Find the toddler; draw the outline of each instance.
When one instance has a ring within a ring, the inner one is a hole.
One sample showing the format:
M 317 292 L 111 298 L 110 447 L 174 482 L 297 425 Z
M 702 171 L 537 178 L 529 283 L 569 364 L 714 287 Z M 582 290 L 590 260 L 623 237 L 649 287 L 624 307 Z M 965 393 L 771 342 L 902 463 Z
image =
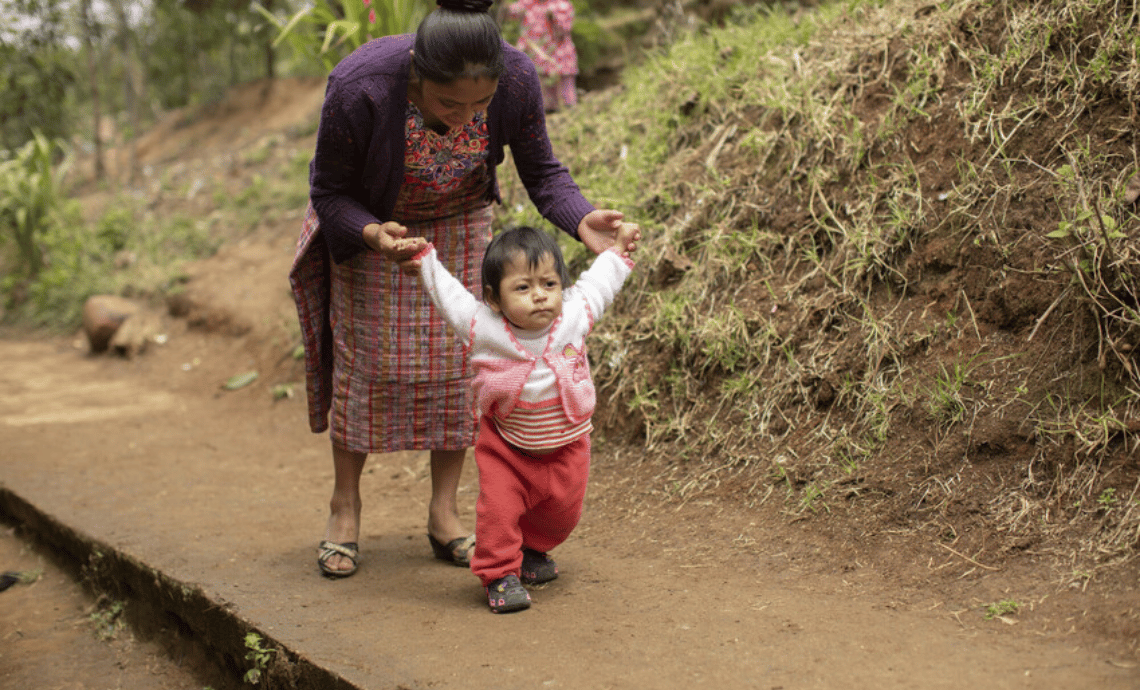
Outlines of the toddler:
M 557 578 L 557 566 L 547 553 L 567 539 L 581 517 L 589 470 L 591 420 L 596 398 L 585 350 L 585 338 L 614 298 L 634 266 L 629 257 L 641 235 L 636 226 L 623 224 L 613 247 L 601 253 L 574 285 L 570 286 L 565 262 L 555 238 L 537 228 L 521 227 L 501 232 L 488 246 L 482 265 L 483 302 L 478 300 L 440 264 L 430 243 L 413 258 L 423 285 L 437 309 L 463 343 L 474 369 L 473 402 L 480 422 L 475 451 L 480 485 L 476 516 L 476 543 L 470 566 L 484 586 L 492 612 L 501 613 L 529 608 L 532 599 L 523 585 L 544 583 Z

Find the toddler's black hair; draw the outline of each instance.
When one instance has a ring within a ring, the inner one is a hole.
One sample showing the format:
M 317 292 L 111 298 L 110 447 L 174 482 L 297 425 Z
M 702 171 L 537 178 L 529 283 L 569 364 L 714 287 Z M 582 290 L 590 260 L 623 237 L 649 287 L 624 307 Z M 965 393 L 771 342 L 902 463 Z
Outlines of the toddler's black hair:
M 450 84 L 461 78 L 487 78 L 498 81 L 505 69 L 501 31 L 494 19 L 487 11 L 491 4 L 485 0 L 442 0 L 439 7 L 422 20 L 416 32 L 413 55 L 414 68 L 419 77 L 435 83 Z
M 536 266 L 547 255 L 551 256 L 563 288 L 569 287 L 570 283 L 567 267 L 559 245 L 551 234 L 530 226 L 520 226 L 505 230 L 493 238 L 487 248 L 482 264 L 482 282 L 485 291 L 489 290 L 495 302 L 500 299 L 500 285 L 504 272 L 504 267 L 519 254 L 525 255 L 529 267 Z

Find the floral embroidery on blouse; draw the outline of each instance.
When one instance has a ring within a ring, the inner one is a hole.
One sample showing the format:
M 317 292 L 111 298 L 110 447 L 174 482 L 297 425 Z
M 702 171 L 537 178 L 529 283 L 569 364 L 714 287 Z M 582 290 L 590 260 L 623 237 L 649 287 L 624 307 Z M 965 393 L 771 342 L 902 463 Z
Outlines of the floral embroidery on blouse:
M 464 177 L 486 161 L 488 155 L 489 133 L 484 112 L 477 112 L 473 120 L 461 129 L 440 134 L 425 125 L 422 112 L 409 100 L 406 119 L 406 180 L 440 192 L 449 192 L 458 188 Z
M 563 357 L 571 361 L 572 371 L 572 380 L 577 383 L 585 380 L 589 378 L 589 370 L 588 361 L 585 354 L 585 345 L 583 344 L 581 351 L 577 350 L 572 344 L 568 343 L 563 350 Z

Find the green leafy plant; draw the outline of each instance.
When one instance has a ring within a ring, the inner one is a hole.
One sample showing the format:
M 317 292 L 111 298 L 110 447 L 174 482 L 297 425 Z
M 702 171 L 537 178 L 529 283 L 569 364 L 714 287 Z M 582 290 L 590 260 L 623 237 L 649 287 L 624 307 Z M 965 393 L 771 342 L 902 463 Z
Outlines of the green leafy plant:
M 123 615 L 125 611 L 125 603 L 120 601 L 113 601 L 101 609 L 90 614 L 89 620 L 93 626 L 95 634 L 100 640 L 106 641 L 114 639 L 125 626 Z
M 19 148 L 36 132 L 41 132 L 50 139 L 67 137 L 75 123 L 75 106 L 69 94 L 81 72 L 77 70 L 76 54 L 65 47 L 64 42 L 75 35 L 65 27 L 75 20 L 71 16 L 72 10 L 61 3 L 23 3 L 5 2 L 4 7 L 6 28 L 20 26 L 20 30 L 7 32 L 0 42 L 0 86 L 4 93 L 0 101 L 0 151 Z
M 966 406 L 961 396 L 961 390 L 966 384 L 966 369 L 959 363 L 955 363 L 948 369 L 945 365 L 941 365 L 939 375 L 935 377 L 934 384 L 930 391 L 927 401 L 927 409 L 930 415 L 942 425 L 949 426 L 963 420 L 966 412 Z
M 127 247 L 131 240 L 132 230 L 135 224 L 134 216 L 131 210 L 123 207 L 113 207 L 96 223 L 95 238 L 98 242 L 100 249 L 110 252 L 119 251 Z
M 1098 496 L 1097 501 L 1098 505 L 1104 510 L 1106 511 L 1110 510 L 1116 506 L 1118 502 L 1115 488 L 1105 488 Z
M 311 7 L 307 7 L 284 19 L 274 14 L 258 3 L 253 3 L 252 7 L 280 30 L 273 46 L 286 43 L 298 54 L 320 63 L 329 72 L 343 57 L 373 38 L 413 31 L 431 7 L 425 0 L 317 0 Z
M 61 182 L 69 166 L 70 159 L 65 156 L 61 165 L 55 165 L 56 153 L 67 153 L 62 142 L 50 140 L 37 130 L 32 139 L 17 150 L 13 158 L 0 162 L 0 228 L 8 228 L 16 245 L 21 266 L 26 277 L 34 279 L 44 267 L 45 259 L 42 244 L 45 236 L 59 219 L 59 212 L 65 201 Z
M 805 486 L 800 497 L 798 505 L 799 512 L 808 511 L 815 513 L 821 506 L 826 511 L 830 512 L 829 508 L 822 501 L 827 486 L 811 483 Z
M 245 635 L 244 644 L 248 651 L 245 656 L 246 660 L 252 662 L 253 667 L 248 670 L 243 678 L 244 682 L 254 685 L 258 684 L 267 670 L 269 664 L 276 653 L 275 649 L 265 647 L 263 638 L 255 632 L 250 632 Z

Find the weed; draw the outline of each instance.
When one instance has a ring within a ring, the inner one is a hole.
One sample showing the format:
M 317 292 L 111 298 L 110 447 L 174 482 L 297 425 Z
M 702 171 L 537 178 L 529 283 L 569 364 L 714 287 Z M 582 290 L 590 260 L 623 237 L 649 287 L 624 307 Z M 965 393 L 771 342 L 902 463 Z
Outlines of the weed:
M 815 483 L 809 483 L 804 488 L 798 503 L 799 513 L 806 510 L 814 513 L 821 507 L 826 511 L 830 512 L 826 504 L 821 500 L 827 487 L 819 485 Z
M 110 254 L 124 249 L 130 244 L 132 229 L 135 224 L 134 213 L 127 207 L 114 207 L 109 210 L 96 222 L 95 237 L 98 243 L 98 250 L 96 254 Z
M 232 204 L 238 208 L 248 208 L 250 207 L 259 208 L 263 207 L 266 188 L 266 183 L 264 177 L 259 174 L 255 174 L 248 185 L 237 194 L 232 197 Z
M 253 664 L 243 677 L 244 682 L 254 685 L 258 684 L 267 671 L 269 664 L 273 659 L 278 650 L 263 646 L 264 640 L 260 635 L 254 632 L 250 632 L 245 635 L 244 644 L 247 649 L 245 659 Z
M 961 391 L 966 382 L 965 372 L 961 364 L 956 363 L 949 369 L 940 364 L 940 374 L 935 378 L 933 388 L 929 390 L 926 406 L 929 413 L 940 425 L 947 427 L 960 422 L 965 418 L 966 405 L 961 396 Z
M 790 492 L 792 489 L 791 479 L 786 469 L 777 458 L 777 461 L 772 463 L 769 472 L 769 476 L 772 481 L 779 484 L 784 484 L 785 488 Z
M 107 601 L 101 598 L 97 604 L 100 608 L 89 615 L 88 619 L 97 638 L 103 641 L 114 640 L 125 627 L 124 615 L 126 603 L 119 601 Z
M 755 347 L 755 343 L 751 342 L 743 315 L 740 310 L 731 305 L 726 305 L 719 313 L 703 321 L 699 329 L 694 335 L 694 339 L 700 343 L 700 353 L 705 367 L 715 366 L 727 372 L 731 372 L 748 360 Z
M 280 17 L 256 2 L 252 8 L 279 29 L 279 33 L 274 42 L 275 46 L 283 42 L 290 46 L 297 58 L 322 65 L 326 74 L 347 54 L 374 37 L 413 31 L 430 7 L 422 0 L 390 0 L 373 4 L 355 0 L 320 0 L 288 17 Z
M 683 296 L 676 294 L 666 294 L 655 297 L 657 304 L 654 310 L 653 330 L 671 340 L 671 345 L 679 350 L 686 357 L 691 354 L 693 335 L 690 324 L 689 306 Z
M 760 384 L 760 378 L 755 370 L 746 369 L 735 373 L 722 381 L 720 388 L 721 395 L 727 398 L 732 399 L 741 397 L 756 391 Z
M 849 476 L 857 474 L 861 462 L 865 462 L 873 456 L 873 450 L 881 441 L 875 433 L 867 443 L 861 444 L 855 439 L 850 438 L 845 432 L 841 432 L 833 445 L 833 450 L 838 460 L 843 473 Z
M 280 142 L 274 137 L 269 137 L 261 142 L 257 147 L 244 153 L 241 157 L 243 164 L 247 166 L 261 165 L 267 162 L 272 154 L 274 149 Z
M 1021 607 L 1020 603 L 1011 599 L 1006 599 L 1001 601 L 988 604 L 985 608 L 984 617 L 987 621 L 996 618 L 1016 614 Z

